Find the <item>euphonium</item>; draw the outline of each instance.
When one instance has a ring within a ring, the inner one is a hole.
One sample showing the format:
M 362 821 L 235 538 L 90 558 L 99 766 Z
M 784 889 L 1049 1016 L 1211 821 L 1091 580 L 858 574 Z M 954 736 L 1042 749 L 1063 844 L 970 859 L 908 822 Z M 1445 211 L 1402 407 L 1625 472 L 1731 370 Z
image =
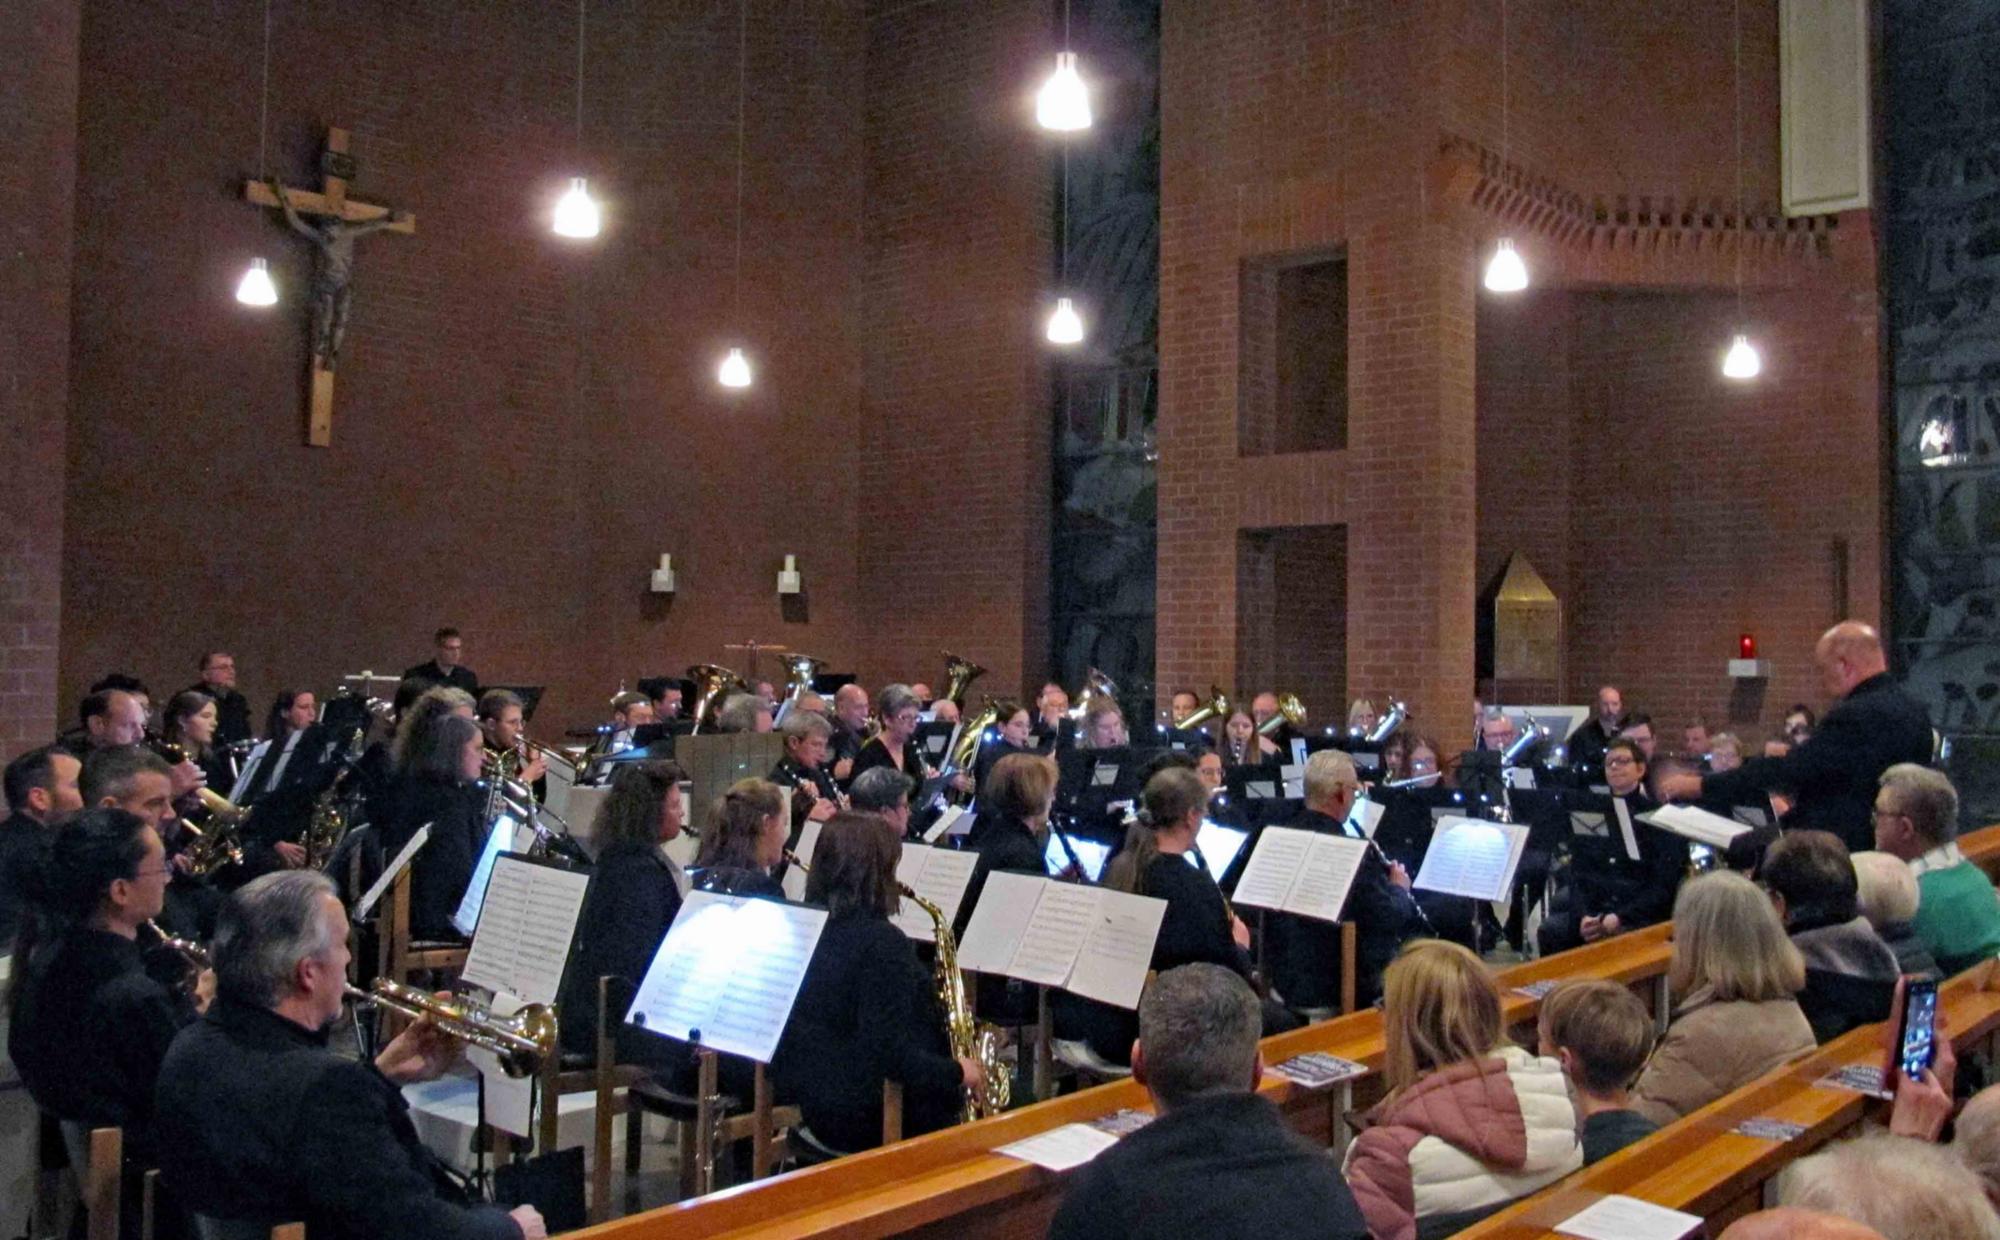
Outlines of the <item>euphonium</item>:
M 1231 702 L 1219 687 L 1211 686 L 1211 696 L 1209 701 L 1199 706 L 1183 719 L 1175 722 L 1173 726 L 1179 729 L 1185 729 L 1197 727 L 1211 719 L 1221 718 L 1226 719 L 1230 711 Z
M 1071 719 L 1080 723 L 1085 719 L 1091 707 L 1099 700 L 1116 700 L 1117 686 L 1110 678 L 1093 666 L 1088 672 L 1085 683 L 1079 690 L 1068 713 Z
M 441 1031 L 460 1041 L 495 1053 L 505 1074 L 516 1079 L 533 1075 L 547 1058 L 557 1053 L 558 1027 L 554 1011 L 541 1004 L 529 1004 L 508 1018 L 494 1015 L 490 1008 L 463 997 L 441 998 L 427 991 L 386 978 L 377 978 L 368 992 L 351 985 L 345 987 L 347 997 L 357 1003 L 370 1004 L 416 1019 L 427 1019 Z
M 180 851 L 187 860 L 189 873 L 196 877 L 205 876 L 227 864 L 240 864 L 244 857 L 237 836 L 237 826 L 233 822 L 213 818 L 204 829 L 184 820 L 180 829 L 190 836 L 190 843 Z
M 999 1057 L 998 1030 L 977 1026 L 967 1000 L 963 975 L 957 963 L 955 937 L 940 907 L 918 895 L 907 885 L 898 883 L 901 895 L 917 904 L 932 920 L 935 938 L 935 976 L 938 996 L 945 1013 L 950 1050 L 955 1058 L 974 1058 L 982 1067 L 984 1082 L 980 1090 L 965 1089 L 960 1119 L 966 1122 L 1005 1111 L 1011 1100 L 1011 1073 Z
M 948 651 L 940 651 L 946 662 L 946 683 L 943 697 L 963 709 L 966 691 L 974 680 L 985 673 L 985 668 Z
M 1257 732 L 1260 736 L 1269 737 L 1285 724 L 1289 724 L 1295 728 L 1303 727 L 1307 718 L 1307 710 L 1295 694 L 1285 693 L 1278 696 L 1278 712 L 1258 725 Z
M 1375 728 L 1368 733 L 1365 739 L 1368 743 L 1381 744 L 1400 727 L 1409 717 L 1408 706 L 1403 702 L 1391 697 L 1388 711 L 1381 717 Z
M 795 653 L 781 657 L 788 681 L 788 689 L 775 715 L 774 723 L 782 722 L 787 715 L 797 707 L 804 694 L 811 691 L 813 679 L 826 662 L 811 655 Z
M 699 733 L 705 728 L 713 728 L 722 700 L 732 688 L 747 691 L 748 687 L 736 673 L 722 666 L 705 664 L 688 667 L 686 676 L 694 685 L 696 692 L 695 705 L 691 715 L 694 721 L 693 731 Z
M 978 713 L 962 721 L 956 741 L 946 760 L 946 771 L 951 772 L 969 772 L 974 768 L 985 732 L 999 721 L 997 706 L 989 695 Z

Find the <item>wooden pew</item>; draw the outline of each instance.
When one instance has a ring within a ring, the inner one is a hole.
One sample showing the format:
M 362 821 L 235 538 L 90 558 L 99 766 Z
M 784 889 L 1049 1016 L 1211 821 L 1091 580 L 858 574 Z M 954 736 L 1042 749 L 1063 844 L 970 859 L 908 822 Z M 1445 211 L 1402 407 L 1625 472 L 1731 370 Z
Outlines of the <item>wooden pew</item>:
M 991 1152 L 996 1147 L 1072 1122 L 1087 1122 L 1127 1108 L 1149 1109 L 1149 1099 L 1138 1084 L 1123 1080 L 798 1172 L 573 1233 L 598 1240 L 692 1240 L 715 1236 L 793 1236 L 880 1237 L 927 1230 L 959 1240 L 989 1236 L 1041 1237 L 1063 1191 L 1064 1178 Z M 1660 994 L 1669 958 L 1668 927 L 1658 926 L 1502 972 L 1506 1018 L 1513 1025 L 1532 1023 L 1540 1003 L 1514 989 L 1537 982 L 1582 976 L 1603 977 Z M 1313 1051 L 1330 1053 L 1379 1071 L 1383 1058 L 1382 1017 L 1371 1009 L 1265 1039 L 1263 1050 L 1268 1064 Z M 1286 1110 L 1290 1123 L 1309 1136 L 1333 1145 L 1342 1135 L 1347 1090 L 1309 1092 L 1267 1075 L 1261 1091 Z M 1365 1093 L 1373 1077 L 1358 1082 Z
M 1880 1066 L 1884 1058 L 1885 1026 L 1878 1024 L 1855 1029 L 1794 1064 L 1782 1067 L 1597 1164 L 1458 1233 L 1465 1240 L 1518 1240 L 1555 1236 L 1554 1227 L 1609 1193 L 1632 1196 L 1706 1218 L 1710 1237 L 1742 1215 L 1762 1208 L 1764 1185 L 1790 1163 L 1849 1133 L 1887 1105 L 1856 1092 L 1816 1086 L 1815 1082 L 1844 1067 L 1857 1064 Z M 1953 1044 L 1961 1055 L 2000 1030 L 2000 995 L 1993 961 L 1952 979 L 1940 991 L 1940 1008 Z M 1734 1125 L 1754 1116 L 1789 1121 L 1806 1127 L 1799 1136 L 1782 1143 L 1734 1134 Z

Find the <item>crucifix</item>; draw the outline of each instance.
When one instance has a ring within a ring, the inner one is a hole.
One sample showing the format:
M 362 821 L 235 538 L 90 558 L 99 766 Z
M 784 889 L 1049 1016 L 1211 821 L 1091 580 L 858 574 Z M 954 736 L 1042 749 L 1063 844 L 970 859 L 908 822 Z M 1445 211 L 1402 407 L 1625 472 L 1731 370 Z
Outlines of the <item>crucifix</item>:
M 725 650 L 748 652 L 748 665 L 745 675 L 751 681 L 753 688 L 758 673 L 757 668 L 758 654 L 781 654 L 788 653 L 787 648 L 777 645 L 760 643 L 757 639 L 753 638 L 744 643 L 725 644 Z
M 282 210 L 289 225 L 316 246 L 312 301 L 312 354 L 308 443 L 313 446 L 330 446 L 334 373 L 348 321 L 356 244 L 361 237 L 380 230 L 413 235 L 417 226 L 414 214 L 348 197 L 348 184 L 357 167 L 349 149 L 349 131 L 331 127 L 320 160 L 322 187 L 319 192 L 286 187 L 277 179 L 245 181 L 243 193 L 246 201 Z

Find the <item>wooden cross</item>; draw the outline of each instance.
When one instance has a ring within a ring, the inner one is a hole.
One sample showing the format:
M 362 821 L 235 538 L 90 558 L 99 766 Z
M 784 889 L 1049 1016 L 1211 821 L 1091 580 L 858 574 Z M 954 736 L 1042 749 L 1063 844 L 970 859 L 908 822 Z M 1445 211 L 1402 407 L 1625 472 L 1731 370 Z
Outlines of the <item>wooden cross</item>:
M 318 192 L 282 186 L 282 199 L 271 183 L 255 180 L 244 182 L 244 199 L 261 206 L 285 210 L 293 227 L 311 237 L 319 248 L 313 292 L 313 338 L 308 443 L 313 446 L 330 446 L 334 370 L 345 329 L 355 240 L 376 230 L 412 234 L 416 231 L 415 215 L 348 197 L 348 183 L 355 173 L 355 162 L 349 151 L 350 131 L 331 127 L 320 161 L 323 188 Z
M 742 643 L 726 644 L 725 651 L 744 651 L 748 653 L 748 664 L 746 675 L 753 683 L 757 676 L 758 654 L 782 654 L 789 653 L 788 648 L 778 645 L 760 643 L 755 637 Z

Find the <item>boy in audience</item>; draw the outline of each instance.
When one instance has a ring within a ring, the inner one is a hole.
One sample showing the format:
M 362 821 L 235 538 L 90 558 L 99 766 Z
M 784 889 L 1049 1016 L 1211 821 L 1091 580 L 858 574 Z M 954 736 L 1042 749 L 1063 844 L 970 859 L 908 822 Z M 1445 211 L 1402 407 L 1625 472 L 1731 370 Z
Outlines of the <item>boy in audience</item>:
M 1255 1093 L 1262 1069 L 1258 1046 L 1263 1016 L 1257 995 L 1235 972 L 1218 965 L 1197 962 L 1162 972 L 1141 998 L 1132 1074 L 1150 1092 L 1157 1118 L 1094 1158 L 1073 1184 L 1048 1231 L 1049 1240 L 1172 1240 L 1195 1235 L 1207 1240 L 1359 1240 L 1368 1233 L 1359 1208 L 1333 1159 L 1291 1131 L 1275 1105 Z
M 1655 1026 L 1643 1003 L 1625 986 L 1599 979 L 1561 983 L 1545 997 L 1538 1018 L 1539 1056 L 1558 1059 L 1570 1083 L 1581 1123 L 1579 1130 L 1585 1167 L 1657 1131 L 1657 1125 L 1632 1108 L 1628 1091 L 1650 1056 L 1655 1038 Z

